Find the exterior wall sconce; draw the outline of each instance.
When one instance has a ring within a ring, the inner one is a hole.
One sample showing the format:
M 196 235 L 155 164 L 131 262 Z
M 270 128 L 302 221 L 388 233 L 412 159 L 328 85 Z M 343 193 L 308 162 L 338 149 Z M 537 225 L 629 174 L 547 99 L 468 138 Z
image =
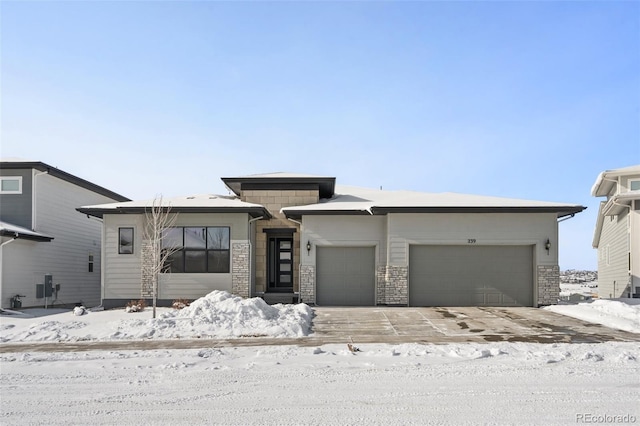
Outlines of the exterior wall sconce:
M 306 248 L 309 256 L 312 247 L 310 241 L 307 241 Z
M 551 240 L 547 239 L 545 244 L 545 248 L 548 254 L 549 254 L 550 248 L 551 246 L 550 241 Z

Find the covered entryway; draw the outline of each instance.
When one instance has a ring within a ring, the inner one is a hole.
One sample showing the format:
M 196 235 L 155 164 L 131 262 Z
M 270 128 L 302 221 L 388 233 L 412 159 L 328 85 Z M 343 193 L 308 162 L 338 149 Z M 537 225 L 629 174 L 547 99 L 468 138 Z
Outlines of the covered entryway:
M 409 281 L 409 306 L 533 306 L 533 246 L 456 246 L 435 245 L 431 246 L 410 246 Z
M 375 306 L 375 247 L 318 247 L 316 258 L 317 266 L 316 301 L 319 306 Z

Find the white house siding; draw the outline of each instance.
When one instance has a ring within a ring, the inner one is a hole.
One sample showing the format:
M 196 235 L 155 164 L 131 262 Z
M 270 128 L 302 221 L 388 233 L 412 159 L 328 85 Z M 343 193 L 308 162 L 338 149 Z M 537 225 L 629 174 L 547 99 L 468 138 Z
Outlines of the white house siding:
M 632 271 L 631 272 L 633 282 L 632 285 L 632 294 L 640 294 L 640 200 L 636 200 L 634 203 L 634 208 L 631 212 L 631 218 L 630 223 L 631 227 L 630 232 L 630 240 L 632 257 L 631 262 Z
M 603 298 L 608 298 L 627 297 L 629 292 L 629 266 L 630 216 L 626 208 L 622 214 L 613 216 L 605 216 L 604 219 L 598 249 L 598 288 L 599 296 Z
M 88 307 L 100 304 L 101 236 L 101 222 L 89 218 L 75 210 L 78 206 L 113 202 L 114 200 L 47 174 L 40 174 L 35 181 L 34 230 L 54 237 L 54 241 L 32 243 L 24 241 L 10 243 L 3 247 L 2 260 L 2 307 L 9 307 L 9 298 L 18 293 L 27 296 L 22 300 L 23 307 L 44 306 L 45 300 L 36 298 L 36 284 L 43 284 L 45 274 L 52 274 L 54 284 L 60 284 L 60 292 L 48 300 L 48 304 L 72 304 L 81 303 Z M 94 272 L 88 272 L 89 253 L 93 255 L 94 263 Z
M 104 215 L 105 221 L 105 272 L 103 290 L 103 299 L 115 301 L 123 301 L 141 298 L 141 243 L 143 219 L 143 215 L 123 214 L 121 215 Z M 159 282 L 158 299 L 171 300 L 180 298 L 193 299 L 201 297 L 214 290 L 232 291 L 232 272 L 225 274 L 162 274 Z M 231 244 L 248 241 L 248 226 L 249 214 L 218 213 L 214 214 L 198 213 L 180 213 L 174 226 L 226 226 L 230 227 Z M 122 227 L 134 227 L 134 254 L 118 254 L 118 230 Z

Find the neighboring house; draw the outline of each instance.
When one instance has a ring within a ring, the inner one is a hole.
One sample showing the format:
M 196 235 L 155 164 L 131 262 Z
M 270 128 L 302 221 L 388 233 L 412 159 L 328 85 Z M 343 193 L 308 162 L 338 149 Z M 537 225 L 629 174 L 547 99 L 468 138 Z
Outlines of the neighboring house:
M 93 306 L 100 304 L 100 277 L 102 224 L 96 220 L 89 220 L 74 209 L 80 205 L 128 200 L 127 198 L 42 162 L 8 158 L 0 160 L 0 308 L 17 307 L 16 300 L 20 300 L 22 307 L 82 304 Z M 45 291 L 45 275 L 50 275 L 54 291 Z M 24 296 L 16 299 L 15 295 Z
M 244 297 L 261 296 L 270 302 L 300 300 L 307 303 L 328 306 L 356 305 L 443 306 L 537 306 L 557 303 L 559 292 L 558 241 L 558 218 L 570 217 L 586 208 L 578 205 L 446 193 L 434 194 L 403 191 L 389 191 L 337 186 L 334 177 L 275 173 L 222 179 L 234 196 L 204 195 L 163 200 L 178 216 L 176 226 L 167 233 L 164 245 L 179 248 L 169 265 L 171 273 L 162 274 L 159 286 L 159 303 L 166 304 L 177 298 L 196 299 L 215 289 L 227 290 Z M 144 212 L 153 201 L 131 202 L 80 207 L 80 212 L 103 219 L 103 306 L 108 307 L 122 306 L 131 299 L 151 297 L 149 277 L 141 276 L 142 265 L 148 260 L 148 246 L 141 240 Z
M 605 171 L 600 174 L 592 188 L 592 197 L 606 197 L 606 201 L 600 203 L 593 242 L 593 247 L 598 250 L 598 293 L 601 298 L 640 297 L 640 165 Z

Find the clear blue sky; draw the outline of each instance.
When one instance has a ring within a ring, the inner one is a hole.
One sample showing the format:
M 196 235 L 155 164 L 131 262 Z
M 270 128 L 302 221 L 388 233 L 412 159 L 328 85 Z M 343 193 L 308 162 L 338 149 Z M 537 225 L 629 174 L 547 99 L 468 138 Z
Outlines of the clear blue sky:
M 582 204 L 589 209 L 561 225 L 560 268 L 596 269 L 596 255 L 591 243 L 599 199 L 590 197 L 590 189 L 600 171 L 640 163 L 640 1 L 566 2 L 180 2 L 25 2 L 1 1 L 1 155 L 42 161 L 135 199 L 226 191 L 219 177 L 278 171 L 332 175 L 342 184 L 436 192 L 446 191 Z

